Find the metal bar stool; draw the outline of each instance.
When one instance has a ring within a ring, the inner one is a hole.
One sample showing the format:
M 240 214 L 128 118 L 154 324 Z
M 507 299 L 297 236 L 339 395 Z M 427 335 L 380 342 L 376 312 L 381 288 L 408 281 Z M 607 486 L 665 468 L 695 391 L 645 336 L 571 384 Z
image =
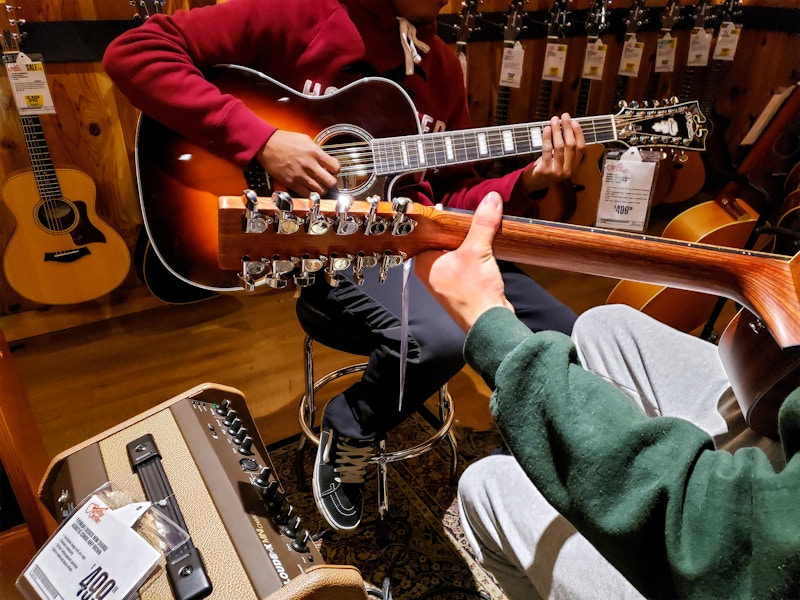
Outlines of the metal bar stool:
M 304 345 L 305 379 L 305 392 L 299 404 L 299 422 L 302 434 L 299 440 L 295 466 L 298 484 L 302 489 L 305 484 L 303 463 L 304 459 L 306 441 L 318 447 L 319 441 L 315 423 L 317 408 L 315 395 L 320 389 L 339 378 L 366 370 L 367 363 L 363 362 L 338 369 L 315 380 L 313 345 L 315 341 L 325 346 L 348 353 L 364 356 L 369 355 L 372 349 L 365 341 L 357 338 L 325 338 L 325 328 L 318 329 L 318 314 L 298 298 L 297 311 L 299 321 L 306 334 Z M 447 438 L 451 448 L 450 479 L 451 485 L 455 485 L 457 478 L 458 455 L 455 436 L 451 429 L 454 419 L 453 402 L 445 384 L 438 392 L 440 424 L 436 432 L 424 441 L 409 447 L 387 452 L 385 439 L 378 442 L 377 454 L 369 460 L 378 467 L 378 507 L 380 519 L 384 520 L 388 512 L 387 464 L 416 457 L 428 451 L 443 438 Z M 324 340 L 314 336 L 316 331 Z

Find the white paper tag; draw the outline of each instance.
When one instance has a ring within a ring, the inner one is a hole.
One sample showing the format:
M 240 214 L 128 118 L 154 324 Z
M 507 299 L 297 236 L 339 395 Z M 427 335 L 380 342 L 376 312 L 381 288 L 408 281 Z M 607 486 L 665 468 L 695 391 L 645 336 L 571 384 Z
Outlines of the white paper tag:
M 542 79 L 546 80 L 559 82 L 563 80 L 564 74 L 567 51 L 568 45 L 561 43 L 547 43 Z
M 619 159 L 606 159 L 604 163 L 600 196 L 597 213 L 596 226 L 601 227 L 633 231 L 644 231 L 649 213 L 649 208 L 655 174 L 656 162 L 644 161 L 637 147 L 628 149 Z
M 43 599 L 50 600 L 69 598 L 79 598 L 83 600 L 101 600 L 124 599 L 139 586 L 157 564 L 161 554 L 129 526 L 145 512 L 141 509 L 124 511 L 118 516 L 98 495 L 93 495 L 53 534 L 21 575 Z
M 501 69 L 501 73 L 499 83 L 506 87 L 520 88 L 523 71 L 524 49 L 520 42 L 516 42 L 513 47 L 508 47 L 504 48 Z
M 467 57 L 465 53 L 459 51 L 458 55 L 457 55 L 462 68 L 464 83 L 465 89 L 468 86 L 467 77 L 468 68 Z
M 15 62 L 6 63 L 6 68 L 15 102 L 20 115 L 52 114 L 56 112 L 44 71 L 43 63 L 39 61 L 33 61 L 23 53 L 19 53 Z
M 669 72 L 673 72 L 675 65 L 675 59 L 677 44 L 677 39 L 672 37 L 668 32 L 663 37 L 658 40 L 656 54 L 654 69 L 655 73 Z
M 727 21 L 721 24 L 719 33 L 713 55 L 713 59 L 728 61 L 733 61 L 734 59 L 741 31 L 741 26 L 737 26 L 733 22 Z
M 701 28 L 697 28 L 692 31 L 687 59 L 687 66 L 700 67 L 707 66 L 709 57 L 711 37 L 707 31 Z
M 644 43 L 637 41 L 636 36 L 629 36 L 624 44 L 618 72 L 618 75 L 630 77 L 637 77 L 638 75 L 644 48 Z
M 593 43 L 588 43 L 586 49 L 583 67 L 582 77 L 594 80 L 602 80 L 607 52 L 608 46 L 598 39 Z

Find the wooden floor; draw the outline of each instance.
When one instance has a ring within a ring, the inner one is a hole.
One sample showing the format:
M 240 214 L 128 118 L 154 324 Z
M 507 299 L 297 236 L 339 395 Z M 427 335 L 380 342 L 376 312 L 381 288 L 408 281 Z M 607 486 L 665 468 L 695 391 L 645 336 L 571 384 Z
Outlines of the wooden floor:
M 160 306 L 32 337 L 16 337 L 27 328 L 36 330 L 35 323 L 20 327 L 6 317 L 2 323 L 48 452 L 52 456 L 204 381 L 233 386 L 244 393 L 266 444 L 297 434 L 297 405 L 303 389 L 303 334 L 295 319 L 293 290 L 252 296 L 247 294 L 221 296 L 194 304 Z M 540 269 L 530 269 L 539 281 L 578 312 L 604 301 L 615 281 Z M 471 427 L 487 426 L 489 417 L 485 405 L 487 392 L 481 381 L 467 369 L 453 383 L 458 420 Z M 316 355 L 318 373 L 324 373 L 354 361 L 354 357 L 321 349 Z M 52 307 L 55 320 L 65 308 Z

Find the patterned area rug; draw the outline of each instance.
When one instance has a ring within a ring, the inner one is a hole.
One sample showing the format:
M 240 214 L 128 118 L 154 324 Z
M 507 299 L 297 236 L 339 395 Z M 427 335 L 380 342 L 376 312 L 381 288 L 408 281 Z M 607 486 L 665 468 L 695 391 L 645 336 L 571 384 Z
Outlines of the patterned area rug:
M 354 532 L 330 532 L 316 510 L 311 489 L 311 469 L 316 448 L 307 443 L 303 462 L 306 486 L 298 485 L 295 467 L 297 439 L 268 448 L 269 453 L 288 498 L 316 541 L 326 562 L 330 564 L 349 564 L 358 567 L 367 582 L 380 590 L 388 580 L 392 600 L 461 600 L 471 599 L 502 600 L 504 596 L 491 576 L 476 563 L 459 524 L 455 485 L 451 485 L 449 474 L 451 459 L 450 445 L 444 440 L 419 457 L 393 463 L 388 466 L 388 490 L 389 516 L 382 524 L 377 511 L 377 468 L 369 468 L 365 492 L 365 512 L 361 527 Z M 495 431 L 478 432 L 468 429 L 454 428 L 458 443 L 458 475 L 472 462 L 490 453 L 500 445 L 500 435 Z M 386 451 L 413 446 L 427 438 L 436 430 L 424 417 L 417 415 L 392 432 Z

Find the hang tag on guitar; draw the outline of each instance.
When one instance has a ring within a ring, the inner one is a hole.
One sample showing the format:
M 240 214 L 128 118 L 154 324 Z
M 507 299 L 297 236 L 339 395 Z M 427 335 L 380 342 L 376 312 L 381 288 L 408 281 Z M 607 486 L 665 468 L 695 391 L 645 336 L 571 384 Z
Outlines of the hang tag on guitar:
M 582 77 L 594 80 L 602 80 L 603 76 L 605 62 L 608 46 L 599 39 L 592 43 L 588 43 L 586 49 Z
M 6 67 L 11 85 L 12 91 L 19 114 L 23 116 L 29 115 L 52 114 L 56 112 L 44 71 L 43 63 L 39 60 L 32 60 L 25 54 L 20 52 L 14 62 L 7 62 Z
M 612 229 L 641 232 L 645 230 L 648 221 L 658 162 L 662 153 L 645 151 L 640 152 L 638 148 L 633 147 L 622 153 L 609 151 L 604 161 L 601 189 L 596 221 L 596 226 Z
M 718 37 L 713 54 L 713 58 L 717 60 L 733 61 L 734 59 L 741 31 L 741 26 L 737 26 L 733 22 L 727 21 L 721 24 Z
M 668 32 L 657 42 L 656 56 L 653 70 L 657 73 L 670 72 L 674 72 L 677 43 L 677 38 L 673 38 Z
M 563 43 L 548 43 L 546 47 L 546 56 L 543 69 L 542 78 L 545 80 L 559 82 L 563 80 L 564 75 L 567 50 L 567 45 Z
M 705 30 L 701 28 L 695 28 L 691 34 L 688 54 L 687 59 L 687 66 L 692 67 L 704 67 L 708 65 L 711 41 L 711 35 Z
M 636 36 L 632 35 L 627 38 L 624 44 L 618 72 L 618 75 L 629 77 L 637 77 L 638 75 L 644 48 L 644 43 L 637 41 Z
M 499 84 L 507 87 L 520 88 L 523 70 L 524 50 L 520 43 L 516 42 L 513 47 L 508 48 L 504 48 Z

